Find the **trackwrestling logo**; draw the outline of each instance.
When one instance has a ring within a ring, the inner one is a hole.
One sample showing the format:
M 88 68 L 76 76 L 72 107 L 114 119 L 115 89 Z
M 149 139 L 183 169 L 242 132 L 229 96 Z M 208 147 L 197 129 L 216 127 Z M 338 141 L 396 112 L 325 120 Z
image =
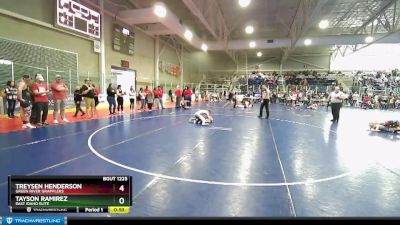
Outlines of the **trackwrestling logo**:
M 3 218 L 3 224 L 14 225 L 20 224 L 27 225 L 47 224 L 58 225 L 64 225 L 65 220 L 64 217 L 6 217 L 8 218 Z

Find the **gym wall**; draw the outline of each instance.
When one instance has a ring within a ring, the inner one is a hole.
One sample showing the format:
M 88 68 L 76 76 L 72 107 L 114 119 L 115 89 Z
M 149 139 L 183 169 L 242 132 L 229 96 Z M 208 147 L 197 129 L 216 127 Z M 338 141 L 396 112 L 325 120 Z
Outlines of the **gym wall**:
M 93 45 L 93 40 L 79 35 L 75 35 L 71 33 L 54 27 L 54 14 L 56 1 L 52 0 L 43 0 L 27 1 L 17 0 L 13 1 L 7 0 L 0 0 L 0 37 L 23 42 L 64 50 L 78 54 L 78 72 L 80 76 L 80 82 L 83 82 L 84 77 L 89 73 L 92 80 L 96 83 L 100 84 L 99 54 L 94 52 Z M 135 33 L 135 50 L 134 55 L 126 55 L 112 50 L 112 32 L 114 23 L 123 24 L 117 21 L 112 17 L 106 14 L 104 22 L 104 27 L 106 70 L 106 82 L 110 80 L 110 74 L 111 66 L 121 66 L 121 60 L 129 61 L 130 68 L 137 71 L 138 83 L 150 83 L 155 79 L 154 66 L 154 39 L 138 30 L 132 29 Z M 198 78 L 198 67 L 191 58 L 190 54 L 185 53 L 183 82 L 188 83 Z M 179 65 L 175 50 L 167 46 L 160 59 Z M 180 77 L 176 77 L 160 72 L 160 81 L 176 83 L 180 83 Z

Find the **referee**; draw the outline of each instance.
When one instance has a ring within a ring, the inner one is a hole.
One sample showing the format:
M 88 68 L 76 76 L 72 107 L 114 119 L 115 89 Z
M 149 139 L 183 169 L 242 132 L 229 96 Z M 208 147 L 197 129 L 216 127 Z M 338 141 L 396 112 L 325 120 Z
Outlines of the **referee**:
M 266 110 L 266 119 L 269 119 L 269 105 L 271 90 L 270 92 L 269 88 L 265 85 L 262 86 L 261 94 L 262 102 L 261 101 L 260 113 L 258 117 L 261 118 L 262 118 L 263 110 L 264 106 Z
M 334 122 L 339 122 L 340 110 L 342 106 L 342 102 L 344 98 L 344 93 L 340 91 L 340 89 L 339 87 L 335 87 L 335 90 L 332 92 L 331 93 L 329 97 L 329 100 L 331 107 L 333 118 L 331 121 Z

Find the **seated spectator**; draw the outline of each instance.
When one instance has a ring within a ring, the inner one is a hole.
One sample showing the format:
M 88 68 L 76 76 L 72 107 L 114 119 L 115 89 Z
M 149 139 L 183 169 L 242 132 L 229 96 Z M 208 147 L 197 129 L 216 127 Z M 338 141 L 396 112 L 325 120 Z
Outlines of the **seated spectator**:
M 366 109 L 372 109 L 372 104 L 368 96 L 367 96 L 365 97 L 364 97 L 361 108 Z

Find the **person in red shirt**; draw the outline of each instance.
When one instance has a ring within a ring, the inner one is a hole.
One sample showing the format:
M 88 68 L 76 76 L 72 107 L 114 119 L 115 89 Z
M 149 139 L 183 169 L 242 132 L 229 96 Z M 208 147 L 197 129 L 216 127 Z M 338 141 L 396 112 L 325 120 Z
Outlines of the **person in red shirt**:
M 364 100 L 363 98 L 362 108 L 365 109 L 372 109 L 372 105 L 368 96 L 365 96 Z
M 70 122 L 66 119 L 65 114 L 65 107 L 66 95 L 68 91 L 68 87 L 62 82 L 62 78 L 60 75 L 56 75 L 56 79 L 51 85 L 51 89 L 53 94 L 54 106 L 54 111 L 53 115 L 54 119 L 54 124 L 58 124 L 58 112 L 61 111 L 61 118 L 63 122 Z
M 159 98 L 159 90 L 156 88 L 154 88 L 153 92 L 154 98 L 154 102 L 153 100 L 154 104 L 154 107 L 158 109 L 159 109 L 159 103 L 160 105 Z
M 37 82 L 32 85 L 32 90 L 34 97 L 34 103 L 36 106 L 36 112 L 35 110 L 36 115 L 33 122 L 35 124 L 39 127 L 47 125 L 50 125 L 45 121 L 47 120 L 48 112 L 48 105 L 49 101 L 48 94 L 49 92 L 48 87 L 44 80 L 43 76 L 39 73 L 36 77 L 36 81 Z
M 158 86 L 158 93 L 159 105 L 161 105 L 161 109 L 163 110 L 164 109 L 163 104 L 163 91 L 161 87 L 162 86 Z
M 187 86 L 184 92 L 184 98 L 187 103 L 188 106 L 191 107 L 191 100 L 192 92 L 188 86 Z
M 175 90 L 176 104 L 176 108 L 180 108 L 181 107 L 180 103 L 182 98 L 182 91 L 179 86 L 180 85 L 178 85 Z

